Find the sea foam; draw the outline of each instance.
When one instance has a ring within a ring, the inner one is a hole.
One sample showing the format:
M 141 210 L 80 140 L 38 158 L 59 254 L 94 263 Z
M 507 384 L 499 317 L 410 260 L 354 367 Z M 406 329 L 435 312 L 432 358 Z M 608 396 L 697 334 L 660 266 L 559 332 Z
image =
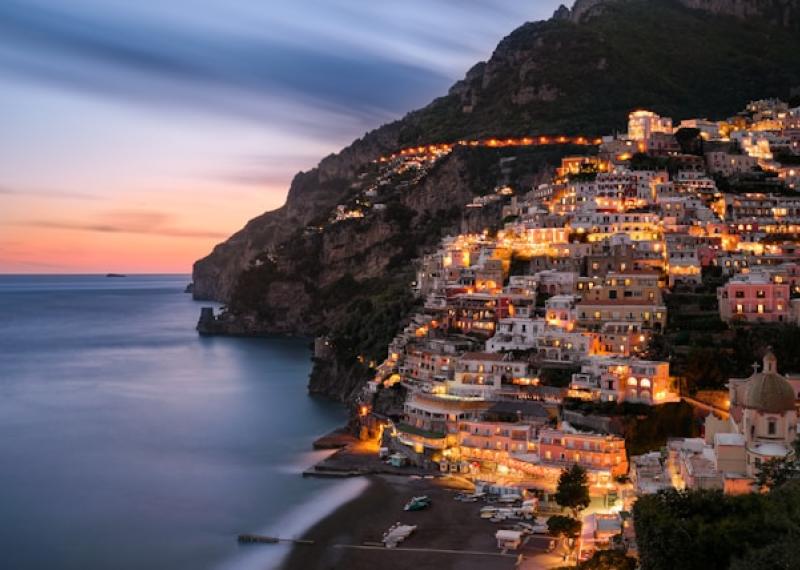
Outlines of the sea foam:
M 276 523 L 260 529 L 258 534 L 283 538 L 300 538 L 317 523 L 343 505 L 359 496 L 370 485 L 367 479 L 359 477 L 335 482 L 323 489 L 310 495 L 307 500 L 291 510 Z M 240 553 L 218 566 L 216 570 L 273 570 L 279 568 L 293 546 L 289 542 L 273 545 L 248 545 L 240 547 Z

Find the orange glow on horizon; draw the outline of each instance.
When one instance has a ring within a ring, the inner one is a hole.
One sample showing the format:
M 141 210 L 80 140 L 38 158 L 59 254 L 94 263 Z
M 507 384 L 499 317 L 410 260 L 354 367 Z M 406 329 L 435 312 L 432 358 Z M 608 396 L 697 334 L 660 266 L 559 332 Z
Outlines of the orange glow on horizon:
M 286 188 L 269 188 L 255 192 L 237 192 L 235 188 L 203 187 L 199 184 L 196 192 L 182 191 L 133 200 L 126 195 L 119 200 L 84 200 L 56 199 L 21 195 L 2 197 L 4 207 L 0 227 L 0 274 L 67 273 L 191 273 L 193 262 L 208 255 L 215 246 L 243 227 L 254 216 L 280 207 L 285 200 Z M 235 201 L 223 197 L 237 195 Z

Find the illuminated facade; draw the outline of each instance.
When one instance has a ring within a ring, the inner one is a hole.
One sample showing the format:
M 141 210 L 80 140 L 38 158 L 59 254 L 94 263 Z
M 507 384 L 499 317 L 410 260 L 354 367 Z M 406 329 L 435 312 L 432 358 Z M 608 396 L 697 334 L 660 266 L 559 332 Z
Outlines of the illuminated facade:
M 671 118 L 662 117 L 652 111 L 640 110 L 630 113 L 628 123 L 628 138 L 633 141 L 644 142 L 648 140 L 653 133 L 659 133 L 672 134 L 673 130 L 673 123 Z
M 669 374 L 669 362 L 640 360 L 635 358 L 620 358 L 592 357 L 581 367 L 581 372 L 573 375 L 569 395 L 579 399 L 608 402 L 629 402 L 653 405 L 677 401 L 679 397 Z
M 727 322 L 735 321 L 756 322 L 788 322 L 792 320 L 792 316 L 790 296 L 790 284 L 777 277 L 761 272 L 752 272 L 735 276 L 717 291 L 717 296 L 719 303 L 720 318 Z

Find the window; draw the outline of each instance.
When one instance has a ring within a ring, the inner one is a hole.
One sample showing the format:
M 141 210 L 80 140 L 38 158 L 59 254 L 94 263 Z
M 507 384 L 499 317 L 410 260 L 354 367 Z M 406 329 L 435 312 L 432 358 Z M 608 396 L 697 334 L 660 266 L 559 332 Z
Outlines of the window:
M 740 290 L 736 290 L 734 295 L 736 299 L 737 298 L 744 298 L 744 291 Z
M 771 435 L 775 435 L 776 433 L 776 421 L 772 419 L 768 421 L 768 434 Z

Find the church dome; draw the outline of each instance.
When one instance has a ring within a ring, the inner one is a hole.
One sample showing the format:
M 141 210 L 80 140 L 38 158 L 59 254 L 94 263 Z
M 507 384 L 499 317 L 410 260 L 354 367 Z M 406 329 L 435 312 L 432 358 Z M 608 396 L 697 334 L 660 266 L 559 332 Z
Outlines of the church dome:
M 753 375 L 748 382 L 744 405 L 748 408 L 770 413 L 777 413 L 794 410 L 796 397 L 793 387 L 784 377 L 777 373 L 777 360 L 770 350 L 764 358 L 764 371 Z

